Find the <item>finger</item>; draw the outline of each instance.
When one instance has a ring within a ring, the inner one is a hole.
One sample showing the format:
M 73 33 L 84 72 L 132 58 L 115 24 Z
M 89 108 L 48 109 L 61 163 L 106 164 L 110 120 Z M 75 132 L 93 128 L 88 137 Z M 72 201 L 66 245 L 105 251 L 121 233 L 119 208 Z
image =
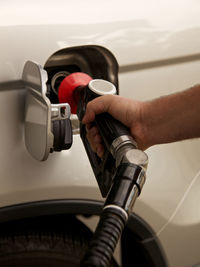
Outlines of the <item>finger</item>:
M 93 137 L 92 137 L 88 134 L 87 133 L 86 137 L 89 143 L 92 150 L 92 151 L 96 153 L 97 149 L 96 143 L 93 142 Z
M 88 137 L 87 138 L 90 144 L 90 146 L 93 152 L 101 154 L 103 149 L 101 148 L 103 147 L 102 143 L 99 142 L 100 140 L 98 136 L 94 136 L 96 137 L 91 139 L 92 138 Z
M 97 144 L 101 144 L 102 143 L 102 139 L 100 135 L 98 134 L 96 134 L 93 139 L 93 142 Z
M 99 133 L 97 127 L 96 126 L 92 126 L 92 127 L 86 130 L 89 136 L 93 137 L 97 134 Z
M 101 143 L 101 139 L 99 133 L 98 135 L 98 131 L 96 127 L 94 128 L 93 128 L 87 133 L 86 137 L 88 140 L 93 151 L 96 152 L 96 148 L 99 143 Z
M 104 153 L 104 147 L 101 143 L 99 146 L 98 144 L 97 151 L 98 152 L 96 152 L 99 157 L 102 158 Z
M 91 145 L 93 151 L 96 152 L 97 152 L 97 149 L 100 144 L 102 144 L 102 139 L 96 127 L 94 127 L 90 130 L 89 130 L 86 136 L 90 144 L 90 147 Z
M 97 145 L 102 143 L 102 139 L 100 135 L 98 133 L 94 134 L 90 132 L 88 132 L 86 136 L 91 146 L 92 145 L 93 147 L 97 146 Z

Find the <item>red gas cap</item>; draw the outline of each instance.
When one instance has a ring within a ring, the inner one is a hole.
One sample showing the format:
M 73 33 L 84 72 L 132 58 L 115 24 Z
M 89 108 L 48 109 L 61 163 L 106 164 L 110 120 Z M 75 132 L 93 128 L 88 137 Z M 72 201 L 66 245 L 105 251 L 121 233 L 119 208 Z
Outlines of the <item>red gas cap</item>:
M 73 73 L 64 78 L 60 85 L 58 90 L 58 94 L 59 102 L 62 103 L 67 103 L 70 105 L 72 114 L 76 114 L 77 108 L 77 104 L 75 100 L 74 93 L 75 89 L 79 87 L 84 87 L 88 85 L 88 84 L 92 79 L 89 75 L 81 72 L 75 72 L 77 73 Z

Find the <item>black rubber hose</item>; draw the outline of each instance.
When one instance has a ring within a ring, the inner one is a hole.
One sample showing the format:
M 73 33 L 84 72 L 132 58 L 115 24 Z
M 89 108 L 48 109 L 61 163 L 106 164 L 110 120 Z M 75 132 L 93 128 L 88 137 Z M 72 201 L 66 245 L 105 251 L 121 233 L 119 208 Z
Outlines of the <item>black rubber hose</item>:
M 88 249 L 81 263 L 81 267 L 106 267 L 110 266 L 110 262 L 115 248 L 120 237 L 125 224 L 127 219 L 124 213 L 119 209 L 111 207 L 107 207 L 109 208 L 104 209 L 101 216 L 97 227 Z

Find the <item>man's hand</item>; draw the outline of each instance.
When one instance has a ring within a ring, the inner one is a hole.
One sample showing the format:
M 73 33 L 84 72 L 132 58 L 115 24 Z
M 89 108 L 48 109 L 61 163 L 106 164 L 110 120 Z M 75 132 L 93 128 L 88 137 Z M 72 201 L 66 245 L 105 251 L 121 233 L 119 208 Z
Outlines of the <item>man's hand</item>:
M 85 115 L 83 119 L 82 123 L 86 124 L 87 136 L 93 151 L 96 152 L 99 157 L 103 157 L 102 156 L 104 152 L 104 147 L 102 143 L 102 140 L 96 127 L 91 124 L 94 120 L 96 115 L 101 113 L 106 112 L 110 113 L 114 118 L 120 121 L 130 129 L 131 134 L 137 143 L 139 148 L 142 149 L 148 148 L 145 144 L 144 135 L 144 129 L 142 129 L 142 109 L 143 103 L 141 102 L 129 99 L 114 95 L 107 95 L 105 96 L 99 97 L 88 103 Z

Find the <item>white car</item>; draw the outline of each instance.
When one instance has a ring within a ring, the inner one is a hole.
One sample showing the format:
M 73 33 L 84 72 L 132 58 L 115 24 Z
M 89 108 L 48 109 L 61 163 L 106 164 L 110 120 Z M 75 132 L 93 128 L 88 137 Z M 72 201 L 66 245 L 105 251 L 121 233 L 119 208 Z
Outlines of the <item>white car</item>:
M 0 171 L 0 266 L 78 266 L 95 227 L 94 223 L 100 213 L 104 202 L 81 140 L 78 134 L 74 135 L 72 147 L 66 151 L 49 153 L 50 147 L 46 139 L 37 138 L 38 142 L 32 144 L 31 152 L 39 144 L 48 148 L 40 158 L 45 161 L 36 160 L 26 148 L 24 135 L 25 123 L 25 99 L 27 92 L 27 80 L 40 90 L 52 90 L 65 74 L 80 71 L 88 74 L 95 78 L 102 78 L 115 84 L 119 90 L 120 95 L 141 100 L 150 99 L 185 89 L 200 82 L 200 2 L 195 0 L 188 1 L 184 0 L 148 0 L 108 0 L 40 1 L 7 0 L 0 2 Z M 153 147 L 146 151 L 149 158 L 146 183 L 134 207 L 121 239 L 121 245 L 111 266 L 200 267 L 200 156 L 200 141 L 196 139 Z M 28 70 L 23 74 L 24 66 L 27 61 L 31 62 L 44 76 L 44 80 L 37 80 L 38 76 L 34 76 L 32 70 Z M 36 119 L 43 115 L 36 110 Z M 73 125 L 78 121 L 73 116 Z M 49 78 L 46 85 L 45 77 Z M 32 132 L 33 139 L 36 134 Z

